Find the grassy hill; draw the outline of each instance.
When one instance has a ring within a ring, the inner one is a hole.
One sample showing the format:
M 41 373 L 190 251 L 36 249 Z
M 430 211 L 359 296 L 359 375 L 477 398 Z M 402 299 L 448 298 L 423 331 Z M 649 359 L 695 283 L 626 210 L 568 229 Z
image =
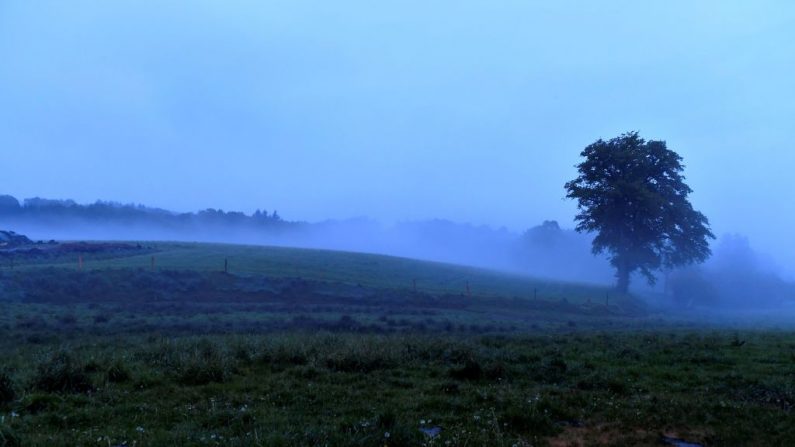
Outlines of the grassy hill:
M 151 269 L 153 255 L 156 269 L 169 270 L 222 271 L 227 260 L 229 272 L 238 275 L 262 275 L 275 278 L 301 278 L 309 280 L 335 282 L 379 288 L 413 290 L 415 286 L 419 292 L 436 293 L 467 294 L 467 284 L 472 296 L 535 298 L 550 300 L 567 300 L 573 303 L 591 301 L 603 303 L 609 288 L 603 286 L 556 281 L 465 266 L 382 255 L 325 250 L 221 244 L 193 243 L 140 243 L 152 249 L 138 255 L 108 258 L 85 256 L 84 269 Z M 36 265 L 78 268 L 77 259 L 73 257 Z M 617 297 L 611 297 L 611 301 L 618 302 Z

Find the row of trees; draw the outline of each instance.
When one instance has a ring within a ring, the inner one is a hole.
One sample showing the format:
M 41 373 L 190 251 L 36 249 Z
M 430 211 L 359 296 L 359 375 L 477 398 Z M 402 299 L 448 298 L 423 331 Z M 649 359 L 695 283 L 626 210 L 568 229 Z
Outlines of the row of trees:
M 219 209 L 208 209 L 194 213 L 176 213 L 158 208 L 104 201 L 98 201 L 92 204 L 82 205 L 70 200 L 58 200 L 38 198 L 26 199 L 22 202 L 10 195 L 0 195 L 0 217 L 10 220 L 35 219 L 45 221 L 60 219 L 83 219 L 94 222 L 132 223 L 141 224 L 179 225 L 191 222 L 223 224 L 289 224 L 282 220 L 277 211 L 271 212 L 259 210 L 250 215 L 234 211 L 226 212 Z

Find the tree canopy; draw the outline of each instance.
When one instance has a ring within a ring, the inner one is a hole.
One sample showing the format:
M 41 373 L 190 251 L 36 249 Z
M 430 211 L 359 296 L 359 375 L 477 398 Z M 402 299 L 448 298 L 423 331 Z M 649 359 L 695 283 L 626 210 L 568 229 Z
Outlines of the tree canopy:
M 611 264 L 616 269 L 617 287 L 622 293 L 627 291 L 632 273 L 639 271 L 652 285 L 655 281 L 654 271 L 704 261 L 711 255 L 708 239 L 714 238 L 707 218 L 693 208 L 687 197 L 692 191 L 685 181 L 681 156 L 667 148 L 665 141 L 645 140 L 634 131 L 606 141 L 601 139 L 586 147 L 580 155 L 586 159 L 577 166 L 579 177 L 565 184 L 567 197 L 578 200 L 577 231 L 596 233 L 591 247 L 595 254 L 607 253 Z

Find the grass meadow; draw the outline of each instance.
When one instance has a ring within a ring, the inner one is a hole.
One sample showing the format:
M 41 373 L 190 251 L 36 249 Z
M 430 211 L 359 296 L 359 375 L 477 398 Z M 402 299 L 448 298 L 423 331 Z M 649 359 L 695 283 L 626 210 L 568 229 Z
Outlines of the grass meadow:
M 141 243 L 141 252 L 119 256 L 84 254 L 82 270 L 71 257 L 20 259 L 0 272 L 0 446 L 281 446 L 454 446 L 674 445 L 677 439 L 700 445 L 795 445 L 795 333 L 785 330 L 724 328 L 661 315 L 626 296 L 606 299 L 606 288 L 545 281 L 470 268 L 381 256 L 325 251 L 219 245 Z

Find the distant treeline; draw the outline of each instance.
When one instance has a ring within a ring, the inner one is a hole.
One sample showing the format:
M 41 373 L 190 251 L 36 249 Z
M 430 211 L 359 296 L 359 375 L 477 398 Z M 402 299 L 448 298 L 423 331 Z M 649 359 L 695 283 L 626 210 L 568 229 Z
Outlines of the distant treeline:
M 81 205 L 72 200 L 57 200 L 41 198 L 29 198 L 21 202 L 15 197 L 3 194 L 0 198 L 0 220 L 11 221 L 34 219 L 41 223 L 56 221 L 81 219 L 98 223 L 143 223 L 167 226 L 181 226 L 193 223 L 217 225 L 287 226 L 295 223 L 283 221 L 276 211 L 271 212 L 259 210 L 250 215 L 235 211 L 227 212 L 212 208 L 197 212 L 177 213 L 162 209 L 133 204 L 124 204 L 108 201 L 97 201 L 93 204 Z

